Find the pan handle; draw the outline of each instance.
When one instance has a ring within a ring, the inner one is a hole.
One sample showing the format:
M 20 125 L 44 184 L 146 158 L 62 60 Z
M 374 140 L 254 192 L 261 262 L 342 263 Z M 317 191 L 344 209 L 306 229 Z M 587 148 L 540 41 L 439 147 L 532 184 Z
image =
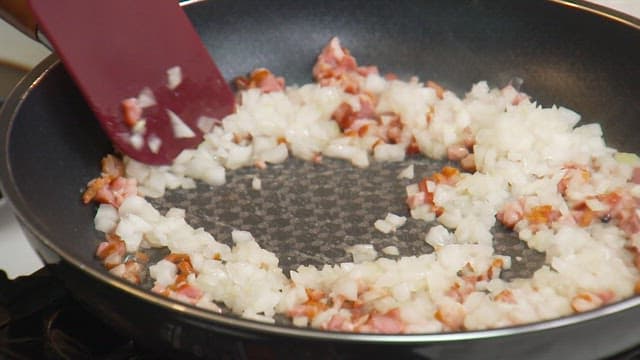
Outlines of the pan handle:
M 38 29 L 37 22 L 30 8 L 27 0 L 0 0 L 0 17 L 20 31 L 29 37 L 37 41 L 42 42 Z

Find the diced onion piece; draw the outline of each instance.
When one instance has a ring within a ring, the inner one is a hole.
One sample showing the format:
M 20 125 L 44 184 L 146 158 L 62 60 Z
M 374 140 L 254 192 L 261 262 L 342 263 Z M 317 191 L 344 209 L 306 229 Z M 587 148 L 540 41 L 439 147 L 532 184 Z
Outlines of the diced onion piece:
M 629 165 L 633 165 L 640 164 L 640 157 L 637 155 L 633 153 L 617 152 L 614 156 L 617 162 L 620 163 Z
M 351 254 L 355 263 L 362 263 L 362 262 L 375 260 L 377 253 L 372 244 L 358 244 L 350 247 L 345 250 Z
M 395 246 L 388 246 L 384 248 L 383 247 L 382 251 L 384 254 L 397 256 L 398 254 L 399 256 L 399 249 Z
M 198 129 L 202 131 L 204 133 L 209 133 L 214 127 L 216 123 L 216 119 L 210 117 L 204 116 L 200 116 L 197 120 L 197 125 Z
M 259 177 L 255 176 L 252 179 L 252 187 L 253 189 L 258 191 L 262 189 L 262 185 L 261 180 Z
M 394 226 L 390 223 L 384 220 L 375 220 L 374 226 L 377 230 L 383 233 L 387 234 L 395 230 Z
M 146 131 L 146 120 L 142 119 L 139 119 L 133 126 L 131 130 L 132 130 L 133 133 L 143 135 Z
M 142 89 L 137 98 L 137 105 L 142 109 L 153 106 L 157 104 L 155 97 L 152 90 L 148 87 L 146 87 Z
M 143 147 L 144 143 L 144 139 L 142 135 L 135 133 L 129 137 L 129 141 L 132 146 L 137 150 L 139 150 Z
M 174 90 L 176 88 L 181 84 L 182 80 L 182 74 L 181 67 L 179 66 L 174 66 L 170 68 L 166 71 L 167 77 L 167 86 L 170 90 Z
M 401 179 L 413 179 L 414 177 L 414 165 L 412 164 L 405 168 L 398 174 L 398 178 Z
M 406 223 L 407 218 L 403 216 L 399 216 L 392 213 L 388 213 L 385 219 L 385 221 L 391 224 L 394 228 L 398 228 L 402 226 Z
M 195 134 L 191 128 L 185 123 L 183 121 L 180 117 L 171 110 L 167 109 L 166 111 L 170 119 L 171 125 L 173 129 L 174 136 L 177 138 L 188 138 L 195 137 Z
M 162 144 L 162 141 L 158 136 L 154 135 L 150 135 L 147 140 L 147 144 L 149 148 L 152 153 L 157 154 Z

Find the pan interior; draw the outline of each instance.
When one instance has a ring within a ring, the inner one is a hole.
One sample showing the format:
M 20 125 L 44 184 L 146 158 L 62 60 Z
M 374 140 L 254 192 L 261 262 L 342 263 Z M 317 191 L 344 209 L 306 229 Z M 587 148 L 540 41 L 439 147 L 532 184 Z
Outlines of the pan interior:
M 423 79 L 433 79 L 462 95 L 474 82 L 485 79 L 493 86 L 502 86 L 515 76 L 524 79 L 524 90 L 545 105 L 562 104 L 581 113 L 585 122 L 602 122 L 608 144 L 626 151 L 638 153 L 637 130 L 640 108 L 637 96 L 640 92 L 640 48 L 628 44 L 640 44 L 640 32 L 613 21 L 605 21 L 596 15 L 545 2 L 478 1 L 444 2 L 353 2 L 225 1 L 200 2 L 186 9 L 227 79 L 243 74 L 255 67 L 265 66 L 294 83 L 309 83 L 311 67 L 319 50 L 330 37 L 337 34 L 362 64 L 376 64 L 403 77 L 416 74 Z M 285 270 L 304 264 L 337 263 L 350 260 L 344 247 L 371 242 L 379 249 L 390 244 L 398 247 L 402 256 L 432 251 L 422 238 L 429 225 L 413 220 L 392 237 L 375 231 L 372 224 L 390 212 L 405 216 L 403 181 L 397 179 L 398 172 L 409 164 L 415 164 L 417 176 L 426 176 L 444 164 L 413 157 L 403 163 L 374 164 L 368 169 L 355 169 L 345 162 L 328 160 L 319 165 L 292 160 L 265 170 L 244 169 L 228 174 L 227 185 L 213 189 L 200 183 L 195 191 L 175 191 L 155 203 L 161 208 L 186 207 L 189 221 L 212 232 L 218 240 L 228 242 L 231 228 L 251 231 L 262 246 L 278 255 Z M 26 94 L 6 131 L 2 183 L 21 217 L 57 248 L 76 261 L 102 271 L 93 254 L 102 236 L 93 230 L 94 207 L 81 205 L 80 194 L 87 181 L 99 174 L 99 159 L 112 149 L 63 67 L 54 65 Z M 544 255 L 531 251 L 503 230 L 497 228 L 497 252 L 520 257 L 506 277 L 526 276 L 539 267 Z M 252 190 L 251 179 L 256 175 L 263 181 L 263 191 Z M 251 21 L 237 21 L 246 16 Z

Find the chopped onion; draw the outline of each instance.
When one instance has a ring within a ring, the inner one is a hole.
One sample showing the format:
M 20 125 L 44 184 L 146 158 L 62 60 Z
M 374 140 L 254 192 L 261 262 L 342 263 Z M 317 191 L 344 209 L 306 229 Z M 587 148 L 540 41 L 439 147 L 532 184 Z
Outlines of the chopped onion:
M 252 179 L 252 187 L 253 189 L 258 191 L 262 189 L 262 186 L 261 179 L 256 176 L 255 175 Z
M 350 247 L 345 250 L 351 254 L 355 263 L 362 263 L 362 262 L 375 260 L 377 253 L 372 244 L 358 244 Z
M 183 121 L 180 117 L 171 110 L 167 109 L 166 111 L 169 116 L 170 120 L 173 130 L 174 136 L 177 138 L 188 138 L 195 137 L 195 134 L 191 128 L 185 123 Z
M 129 141 L 132 146 L 137 150 L 139 150 L 143 147 L 144 143 L 144 139 L 142 135 L 135 133 L 129 137 Z
M 158 136 L 154 135 L 150 135 L 147 140 L 147 144 L 149 148 L 152 153 L 157 154 L 162 144 L 162 141 Z
M 167 86 L 170 90 L 174 90 L 176 88 L 181 84 L 182 80 L 182 74 L 181 67 L 179 66 L 175 66 L 170 68 L 169 68 L 166 73 L 167 73 Z
M 214 127 L 217 121 L 216 119 L 205 116 L 200 116 L 197 120 L 197 125 L 198 129 L 202 131 L 204 133 L 209 133 Z
M 137 98 L 137 105 L 141 108 L 145 108 L 153 106 L 157 104 L 155 97 L 152 90 L 148 87 L 146 87 L 142 89 Z
M 414 164 L 410 165 L 401 171 L 398 176 L 399 179 L 413 179 L 414 177 Z

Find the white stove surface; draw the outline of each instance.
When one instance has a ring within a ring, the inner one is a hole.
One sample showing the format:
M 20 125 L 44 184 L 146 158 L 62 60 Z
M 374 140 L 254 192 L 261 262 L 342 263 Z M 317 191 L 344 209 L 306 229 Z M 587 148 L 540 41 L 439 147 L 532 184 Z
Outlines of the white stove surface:
M 11 206 L 3 199 L 0 203 L 0 269 L 4 270 L 10 278 L 30 274 L 43 266 L 42 262 L 28 243 L 11 211 Z M 2 21 L 0 23 L 0 61 L 15 64 L 29 70 L 50 53 L 45 48 L 27 38 Z M 594 0 L 590 2 L 610 7 L 640 18 L 640 0 Z

